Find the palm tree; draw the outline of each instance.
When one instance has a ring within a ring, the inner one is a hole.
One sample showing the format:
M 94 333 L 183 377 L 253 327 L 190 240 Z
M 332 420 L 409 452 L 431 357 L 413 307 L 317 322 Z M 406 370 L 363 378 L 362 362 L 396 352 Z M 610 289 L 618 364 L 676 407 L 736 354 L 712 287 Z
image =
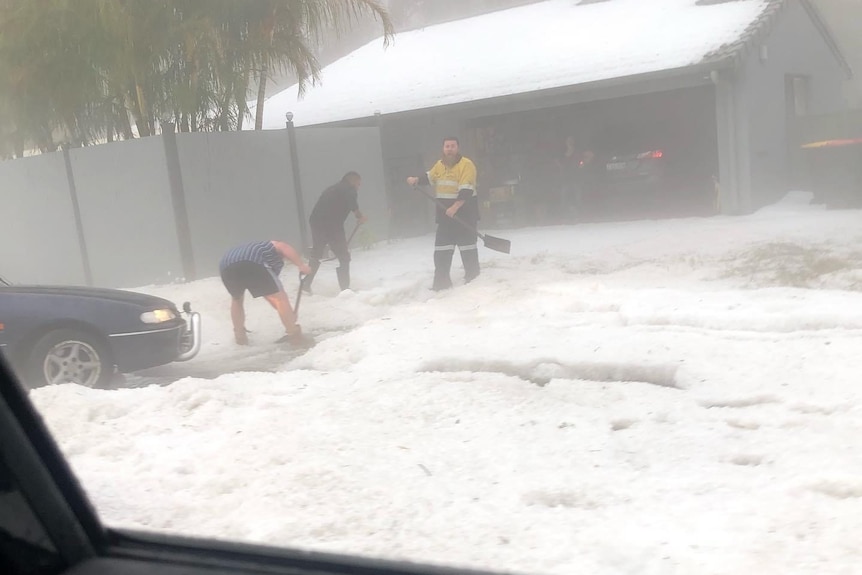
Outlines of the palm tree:
M 91 87 L 98 84 L 97 76 L 77 45 L 76 28 L 66 26 L 62 13 L 47 2 L 38 1 L 30 5 L 7 1 L 0 5 L 0 95 L 3 101 L 5 114 L 3 131 L 16 134 L 19 141 L 13 145 L 20 150 L 24 140 L 44 151 L 50 151 L 56 148 L 54 133 L 63 129 L 72 141 L 86 141 L 87 135 L 79 120 L 79 113 L 97 91 Z
M 181 37 L 176 43 L 179 48 L 170 60 L 174 84 L 169 94 L 173 100 L 171 106 L 182 129 L 194 131 L 240 129 L 248 112 L 247 100 L 252 77 L 258 81 L 256 128 L 262 129 L 263 99 L 270 70 L 293 71 L 304 88 L 308 80 L 317 81 L 319 72 L 319 65 L 314 53 L 314 47 L 324 33 L 333 29 L 337 35 L 367 15 L 383 24 L 384 46 L 391 39 L 393 28 L 386 11 L 377 0 L 182 0 L 174 3 L 181 22 L 177 29 Z
M 381 22 L 383 29 L 383 43 L 386 47 L 394 34 L 393 25 L 384 6 L 378 0 L 269 0 L 263 1 L 247 0 L 252 10 L 251 29 L 253 42 L 259 50 L 251 64 L 257 64 L 258 93 L 256 106 L 255 129 L 262 129 L 266 85 L 271 69 L 281 72 L 290 71 L 297 77 L 300 95 L 304 93 L 309 80 L 313 83 L 319 80 L 320 65 L 314 54 L 314 47 L 319 43 L 325 32 L 334 31 L 338 36 L 361 18 L 369 16 Z
M 84 146 L 98 140 L 153 135 L 162 121 L 173 121 L 184 131 L 240 129 L 248 111 L 247 101 L 252 78 L 259 82 L 256 128 L 261 128 L 265 87 L 271 70 L 290 71 L 298 77 L 301 92 L 309 82 L 319 81 L 319 65 L 313 51 L 324 32 L 342 33 L 361 18 L 371 16 L 382 23 L 386 46 L 394 30 L 386 12 L 378 0 L 144 0 L 0 0 L 0 156 L 20 155 L 24 148 L 55 149 L 61 140 Z

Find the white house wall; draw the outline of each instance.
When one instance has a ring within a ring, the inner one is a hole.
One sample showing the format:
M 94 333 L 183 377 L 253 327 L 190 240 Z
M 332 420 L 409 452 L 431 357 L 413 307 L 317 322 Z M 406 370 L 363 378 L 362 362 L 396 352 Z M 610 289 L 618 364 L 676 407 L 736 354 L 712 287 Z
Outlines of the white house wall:
M 737 87 L 737 103 L 746 112 L 739 119 L 738 133 L 743 137 L 747 134 L 747 142 L 740 142 L 741 149 L 748 148 L 747 157 L 741 159 L 750 163 L 750 198 L 744 198 L 744 202 L 752 209 L 771 203 L 783 195 L 793 183 L 786 178 L 791 168 L 788 156 L 788 136 L 786 122 L 785 89 L 785 75 L 808 75 L 810 88 L 808 102 L 810 114 L 823 114 L 841 111 L 847 106 L 843 91 L 846 80 L 845 73 L 821 35 L 798 0 L 792 0 L 779 18 L 765 43 L 764 60 L 758 47 L 753 48 L 740 72 Z

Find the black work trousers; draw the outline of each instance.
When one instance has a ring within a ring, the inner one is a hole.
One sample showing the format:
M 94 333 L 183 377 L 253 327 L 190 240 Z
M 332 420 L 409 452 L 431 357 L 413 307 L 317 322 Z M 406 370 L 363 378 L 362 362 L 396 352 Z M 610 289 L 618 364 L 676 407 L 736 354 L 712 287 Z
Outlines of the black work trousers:
M 449 289 L 452 285 L 450 271 L 456 245 L 460 252 L 465 274 L 465 281 L 469 282 L 477 277 L 480 272 L 477 241 L 478 237 L 475 229 L 471 229 L 452 218 L 444 215 L 439 218 L 435 241 L 435 250 L 434 255 L 435 273 L 432 289 L 436 290 Z
M 313 220 L 311 222 L 312 247 L 309 254 L 311 273 L 303 280 L 303 289 L 310 292 L 311 284 L 319 268 L 321 259 L 327 244 L 339 262 L 339 266 L 336 271 L 340 289 L 344 290 L 350 288 L 350 255 L 344 230 L 343 223 Z

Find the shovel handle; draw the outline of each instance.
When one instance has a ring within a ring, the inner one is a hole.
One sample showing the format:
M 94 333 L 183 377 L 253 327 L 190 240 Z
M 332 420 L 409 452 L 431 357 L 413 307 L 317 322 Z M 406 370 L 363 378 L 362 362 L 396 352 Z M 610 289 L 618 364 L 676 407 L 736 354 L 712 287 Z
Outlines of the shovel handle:
M 299 285 L 297 295 L 295 299 L 294 311 L 294 315 L 298 321 L 298 313 L 303 289 L 303 282 L 305 275 L 300 271 L 298 272 L 299 280 Z
M 469 224 L 460 218 L 457 214 L 453 214 L 451 217 L 460 224 L 474 233 L 483 241 L 484 245 L 490 249 L 503 253 L 509 254 L 511 247 L 509 240 L 488 235 L 481 232 L 474 226 Z M 437 205 L 439 209 L 446 209 L 440 200 L 417 185 L 411 186 Z
M 445 212 L 445 205 L 437 198 L 426 191 L 417 184 L 412 186 L 414 190 L 418 191 L 436 204 L 438 208 Z M 469 230 L 477 234 L 478 237 L 484 241 L 485 236 L 474 227 L 463 220 L 456 214 L 449 216 L 450 217 Z

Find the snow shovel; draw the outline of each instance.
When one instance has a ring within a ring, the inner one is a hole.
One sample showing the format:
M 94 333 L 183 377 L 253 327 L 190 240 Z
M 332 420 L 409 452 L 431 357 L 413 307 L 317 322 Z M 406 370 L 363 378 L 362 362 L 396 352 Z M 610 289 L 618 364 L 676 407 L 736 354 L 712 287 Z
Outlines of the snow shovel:
M 299 286 L 296 298 L 295 297 L 294 314 L 297 321 L 297 325 L 299 326 L 298 321 L 298 314 L 302 293 L 302 284 L 304 277 L 303 273 L 299 271 Z M 306 348 L 310 347 L 315 344 L 313 337 L 303 334 L 302 335 L 302 343 L 298 344 L 297 347 Z M 290 341 L 287 334 L 276 340 L 276 343 L 284 343 Z
M 354 236 L 358 230 L 361 224 L 358 220 L 353 230 L 347 240 L 347 246 L 349 246 Z M 332 257 L 326 258 L 320 261 L 325 262 L 332 261 L 338 258 L 334 256 Z
M 475 233 L 483 242 L 485 247 L 502 253 L 509 254 L 511 245 L 510 240 L 496 237 L 481 233 L 473 226 L 464 221 L 456 213 L 452 218 L 463 226 Z M 437 198 L 418 186 L 412 186 L 417 190 L 436 204 L 441 209 L 445 211 L 445 205 L 440 202 Z
M 302 298 L 302 280 L 306 278 L 299 271 L 299 290 L 296 294 L 296 300 L 293 307 L 293 314 L 296 319 L 299 319 L 299 302 Z M 287 341 L 287 336 L 281 338 L 275 343 L 282 343 L 282 341 Z M 250 329 L 246 328 L 245 333 L 251 333 Z
M 299 272 L 299 285 L 297 295 L 295 299 L 294 314 L 298 321 L 298 313 L 302 294 L 303 290 L 303 280 L 306 278 L 302 272 Z

